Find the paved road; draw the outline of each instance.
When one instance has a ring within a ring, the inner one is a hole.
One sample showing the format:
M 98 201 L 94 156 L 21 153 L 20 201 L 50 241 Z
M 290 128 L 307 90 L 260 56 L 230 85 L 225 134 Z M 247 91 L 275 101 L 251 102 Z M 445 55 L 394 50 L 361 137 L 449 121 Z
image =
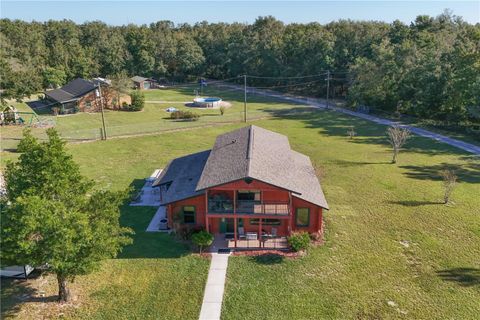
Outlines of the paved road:
M 445 143 L 476 155 L 480 155 L 480 146 L 479 146 L 439 134 L 423 129 L 393 121 L 375 116 L 357 112 L 343 108 L 333 107 L 330 106 L 328 109 L 337 112 L 368 120 L 379 124 L 391 126 L 392 125 L 398 125 L 409 129 L 411 132 L 421 136 L 429 138 Z M 308 99 L 300 97 L 290 96 L 267 90 L 263 90 L 254 88 L 247 88 L 247 92 L 259 94 L 283 100 L 307 105 L 321 109 L 327 109 L 325 104 L 315 99 Z M 217 84 L 217 86 L 222 86 L 243 91 L 244 87 L 228 84 Z

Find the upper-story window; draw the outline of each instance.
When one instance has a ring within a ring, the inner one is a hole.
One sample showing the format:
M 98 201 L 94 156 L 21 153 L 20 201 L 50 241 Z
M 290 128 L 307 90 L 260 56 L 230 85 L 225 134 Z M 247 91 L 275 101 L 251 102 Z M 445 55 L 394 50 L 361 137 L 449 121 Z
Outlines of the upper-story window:
M 260 201 L 260 191 L 259 191 L 240 190 L 237 193 L 237 199 L 240 201 Z
M 295 218 L 296 226 L 303 227 L 307 227 L 309 226 L 310 216 L 310 212 L 309 208 L 297 208 L 296 211 L 296 216 Z
M 195 207 L 193 206 L 184 206 L 183 209 L 183 222 L 186 224 L 194 224 L 195 222 Z

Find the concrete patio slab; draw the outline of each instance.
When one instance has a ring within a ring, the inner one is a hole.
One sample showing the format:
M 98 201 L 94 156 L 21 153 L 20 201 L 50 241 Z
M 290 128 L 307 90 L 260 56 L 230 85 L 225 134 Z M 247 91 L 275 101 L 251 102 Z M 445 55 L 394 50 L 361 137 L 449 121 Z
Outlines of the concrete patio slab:
M 139 196 L 135 200 L 130 203 L 130 206 L 160 206 L 160 196 L 158 188 L 152 188 L 152 184 L 161 173 L 162 173 L 162 169 L 156 169 L 146 181 L 139 193 Z

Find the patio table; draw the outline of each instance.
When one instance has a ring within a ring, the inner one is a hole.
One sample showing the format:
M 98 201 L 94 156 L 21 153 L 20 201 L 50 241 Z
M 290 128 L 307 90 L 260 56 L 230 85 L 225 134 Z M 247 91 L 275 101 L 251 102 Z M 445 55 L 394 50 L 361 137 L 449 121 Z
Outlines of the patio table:
M 246 235 L 246 239 L 249 240 L 257 240 L 258 238 L 258 236 L 256 232 L 247 232 Z

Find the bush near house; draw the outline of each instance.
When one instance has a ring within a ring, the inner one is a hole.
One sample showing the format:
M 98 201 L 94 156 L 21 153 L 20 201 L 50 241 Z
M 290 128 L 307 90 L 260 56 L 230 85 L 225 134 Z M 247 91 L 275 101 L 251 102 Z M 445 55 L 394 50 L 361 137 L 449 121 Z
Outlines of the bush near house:
M 175 111 L 170 114 L 170 118 L 172 119 L 179 120 L 183 120 L 196 121 L 199 119 L 200 115 L 190 111 Z
M 131 105 L 127 107 L 127 110 L 130 111 L 142 111 L 145 105 L 145 97 L 142 91 L 134 91 L 130 94 L 131 100 Z
M 201 231 L 193 234 L 191 238 L 193 243 L 199 247 L 199 252 L 202 253 L 203 248 L 211 245 L 214 239 L 213 235 L 208 232 L 204 230 Z
M 306 250 L 309 246 L 310 242 L 310 237 L 308 233 L 306 232 L 296 232 L 289 236 L 287 240 L 292 249 L 297 252 L 300 251 Z

